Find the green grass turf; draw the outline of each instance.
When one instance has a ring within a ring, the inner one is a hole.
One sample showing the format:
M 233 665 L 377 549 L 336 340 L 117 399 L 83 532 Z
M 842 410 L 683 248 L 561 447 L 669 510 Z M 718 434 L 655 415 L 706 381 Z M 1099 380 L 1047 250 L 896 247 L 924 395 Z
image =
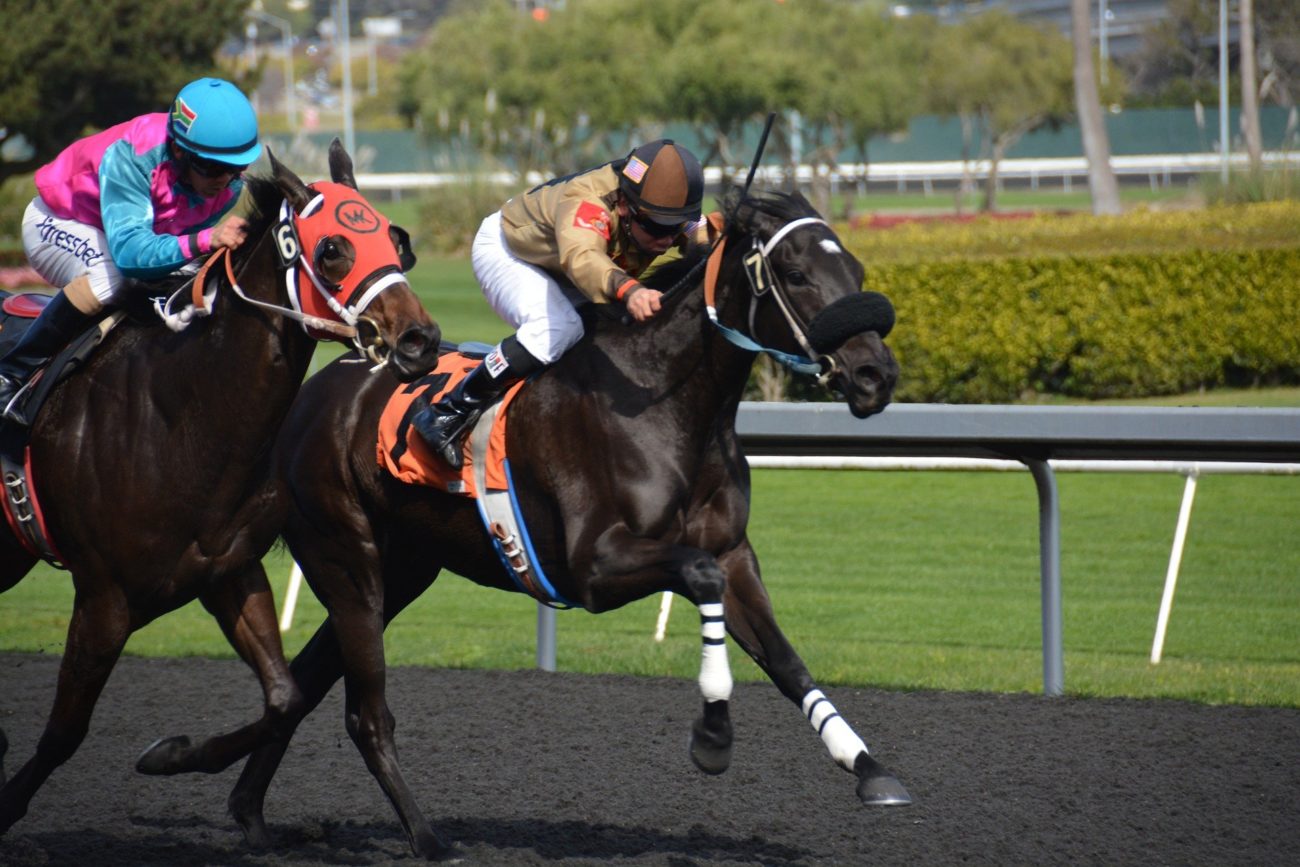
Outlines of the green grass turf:
M 783 628 L 821 683 L 1006 691 L 1039 691 L 1042 678 L 1036 497 L 1029 474 L 790 471 L 756 471 L 751 535 Z M 1300 706 L 1300 552 L 1291 540 L 1300 519 L 1300 492 L 1294 477 L 1202 477 L 1162 664 L 1153 667 L 1148 659 L 1183 483 L 1176 475 L 1061 474 L 1060 478 L 1066 691 L 1073 694 L 1177 697 L 1202 701 Z M 386 645 L 390 663 L 518 669 L 534 665 L 535 605 L 523 597 L 486 590 L 446 575 L 389 628 Z M 678 599 L 666 641 L 651 641 L 659 601 L 652 598 L 600 616 L 568 611 L 559 617 L 559 665 L 562 670 L 695 677 L 699 656 L 697 617 Z M 61 653 L 73 596 L 68 576 L 42 565 L 0 599 L 0 649 Z M 496 341 L 510 332 L 483 301 L 466 259 L 425 256 L 410 276 L 413 286 L 450 340 Z M 234 655 L 211 618 L 195 602 L 133 635 L 126 652 L 143 655 Z M 1300 388 L 1220 391 L 1127 403 L 1223 406 L 1298 406 Z M 324 613 L 305 588 L 285 648 L 296 653 Z M 266 559 L 278 599 L 282 601 L 291 563 L 278 551 Z M 739 678 L 762 679 L 762 673 L 732 645 L 733 668 Z M 394 221 L 411 223 L 403 202 L 384 206 Z M 338 353 L 327 346 L 318 353 L 317 366 Z
M 751 533 L 780 623 L 819 681 L 827 685 L 1038 692 L 1042 684 L 1037 513 L 1034 485 L 1028 473 L 765 471 L 756 471 Z M 1300 553 L 1292 542 L 1300 519 L 1300 494 L 1292 477 L 1205 476 L 1201 480 L 1162 662 L 1147 661 L 1184 481 L 1175 475 L 1060 474 L 1065 682 L 1067 694 L 1178 698 L 1209 702 L 1300 706 Z M 447 574 L 390 627 L 385 644 L 390 663 L 477 668 L 522 668 L 534 665 L 535 604 L 519 595 L 486 590 Z M 577 610 L 559 615 L 558 665 L 564 671 L 696 676 L 699 658 L 698 617 L 677 599 L 665 642 L 652 641 L 659 600 L 655 597 L 597 617 Z M 0 649 L 61 653 L 72 596 L 67 574 L 40 567 L 0 600 Z M 137 632 L 126 651 L 143 655 L 232 656 L 216 625 L 196 603 Z M 323 613 L 305 589 L 285 645 L 290 654 L 300 648 Z M 278 600 L 283 598 L 290 564 L 278 553 L 267 559 Z M 732 668 L 740 679 L 763 679 L 762 673 L 731 644 Z

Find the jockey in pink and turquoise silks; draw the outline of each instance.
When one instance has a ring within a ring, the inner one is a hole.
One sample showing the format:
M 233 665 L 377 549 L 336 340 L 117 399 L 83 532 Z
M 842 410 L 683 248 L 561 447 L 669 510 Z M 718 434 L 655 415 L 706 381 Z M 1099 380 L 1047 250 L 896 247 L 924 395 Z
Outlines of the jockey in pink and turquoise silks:
M 247 98 L 231 82 L 207 77 L 184 86 L 168 111 L 142 115 L 72 143 L 34 176 L 38 195 L 29 205 L 23 219 L 23 244 L 30 263 L 52 285 L 62 287 L 19 343 L 0 359 L 0 411 L 6 421 L 22 425 L 29 423 L 12 401 L 33 374 L 116 301 L 128 278 L 153 279 L 172 273 L 196 257 L 219 247 L 235 248 L 245 240 L 245 220 L 229 213 L 243 190 L 242 171 L 261 154 L 256 116 Z

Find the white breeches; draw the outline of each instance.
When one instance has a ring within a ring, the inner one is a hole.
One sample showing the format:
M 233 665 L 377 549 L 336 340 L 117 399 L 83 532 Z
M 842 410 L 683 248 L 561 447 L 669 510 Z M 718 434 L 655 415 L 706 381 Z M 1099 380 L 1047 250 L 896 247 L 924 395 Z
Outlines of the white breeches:
M 22 239 L 27 258 L 34 269 L 55 288 L 62 288 L 84 274 L 88 277 L 92 294 L 102 303 L 110 302 L 125 279 L 108 255 L 107 239 L 103 231 L 94 226 L 54 216 L 38 196 L 27 206 L 22 223 Z
M 499 211 L 484 219 L 472 244 L 471 261 L 475 275 L 488 302 L 500 317 L 515 329 L 518 342 L 543 364 L 551 364 L 583 336 L 583 325 L 570 299 L 569 290 L 543 269 L 515 257 L 506 244 Z

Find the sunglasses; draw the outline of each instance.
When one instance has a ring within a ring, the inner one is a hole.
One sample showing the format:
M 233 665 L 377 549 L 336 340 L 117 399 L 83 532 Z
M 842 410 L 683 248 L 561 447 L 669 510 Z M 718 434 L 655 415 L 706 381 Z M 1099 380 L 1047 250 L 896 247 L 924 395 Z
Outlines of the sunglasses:
M 232 179 L 239 178 L 248 167 L 247 165 L 234 165 L 190 154 L 189 159 L 189 165 L 198 175 L 210 179 L 229 175 Z
M 650 237 L 658 239 L 674 236 L 685 229 L 689 221 L 670 225 L 666 225 L 655 222 L 648 217 L 637 212 L 633 212 L 632 219 L 641 230 Z

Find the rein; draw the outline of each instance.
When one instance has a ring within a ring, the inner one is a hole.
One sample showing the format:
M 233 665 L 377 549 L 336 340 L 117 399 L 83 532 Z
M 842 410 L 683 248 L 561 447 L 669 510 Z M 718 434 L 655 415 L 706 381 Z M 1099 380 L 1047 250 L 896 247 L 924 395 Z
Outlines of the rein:
M 184 291 L 184 286 L 166 300 L 156 299 L 154 305 L 158 314 L 173 331 L 181 331 L 197 316 L 210 316 L 219 284 L 208 284 L 212 269 L 220 263 L 224 268 L 226 281 L 236 296 L 251 305 L 274 312 L 299 323 L 312 336 L 324 335 L 351 342 L 361 354 L 378 364 L 384 363 L 381 343 L 362 339 L 358 323 L 369 322 L 362 312 L 383 290 L 407 280 L 397 264 L 385 265 L 367 275 L 376 279 L 362 292 L 358 286 L 345 304 L 334 296 L 345 287 L 332 285 L 317 274 L 301 241 L 304 222 L 321 211 L 326 199 L 324 192 L 318 192 L 301 214 L 295 214 L 287 199 L 281 203 L 279 218 L 272 230 L 280 265 L 284 273 L 285 288 L 291 307 L 251 298 L 242 288 L 234 272 L 230 248 L 219 248 L 202 266 L 191 282 L 191 303 L 181 310 L 172 313 L 172 305 Z M 306 312 L 309 297 L 316 297 L 340 321 Z M 376 219 L 374 226 L 388 227 Z M 316 295 L 304 297 L 312 288 Z
M 187 324 L 192 315 L 203 316 L 211 315 L 213 302 L 217 291 L 216 285 L 209 292 L 204 289 L 210 270 L 219 262 L 223 264 L 227 282 L 236 296 L 251 305 L 270 310 L 300 323 L 307 327 L 323 331 L 344 339 L 355 339 L 358 331 L 353 325 L 341 323 L 304 313 L 294 309 L 256 299 L 247 295 L 240 285 L 233 271 L 231 249 L 223 247 L 211 256 L 202 266 L 192 282 L 192 313 L 188 308 L 177 314 L 167 314 L 181 318 Z

